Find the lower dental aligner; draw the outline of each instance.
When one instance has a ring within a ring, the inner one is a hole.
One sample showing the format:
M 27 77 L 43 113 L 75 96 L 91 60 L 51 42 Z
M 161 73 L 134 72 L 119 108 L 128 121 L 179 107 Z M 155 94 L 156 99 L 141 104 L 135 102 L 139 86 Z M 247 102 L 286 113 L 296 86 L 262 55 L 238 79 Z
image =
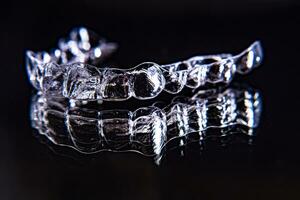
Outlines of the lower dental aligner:
M 170 64 L 161 65 L 151 62 L 145 62 L 129 69 L 121 69 L 105 67 L 101 68 L 95 66 L 87 63 L 95 64 L 100 60 L 108 56 L 116 49 L 117 45 L 113 43 L 106 42 L 106 40 L 97 38 L 94 33 L 84 28 L 79 28 L 72 31 L 69 38 L 65 40 L 60 40 L 58 49 L 55 49 L 52 53 L 42 52 L 35 53 L 31 51 L 26 51 L 27 66 L 27 70 L 30 81 L 35 88 L 43 93 L 44 96 L 59 96 L 71 99 L 92 101 L 96 100 L 115 101 L 119 101 L 126 100 L 132 97 L 141 100 L 153 98 L 157 96 L 163 91 L 173 94 L 178 94 L 184 87 L 193 88 L 198 88 L 203 86 L 230 83 L 235 74 L 244 74 L 248 73 L 261 64 L 263 57 L 262 48 L 259 41 L 254 42 L 245 50 L 238 55 L 222 54 L 202 56 L 198 56 L 182 61 Z
M 44 135 L 52 142 L 57 145 L 71 147 L 83 153 L 93 153 L 101 151 L 135 151 L 147 155 L 160 155 L 165 146 L 176 138 L 186 138 L 195 133 L 201 141 L 211 137 L 220 137 L 229 135 L 232 127 L 240 126 L 247 128 L 245 134 L 251 136 L 254 134 L 253 130 L 257 127 L 260 119 L 261 109 L 261 97 L 259 92 L 250 88 L 244 89 L 229 88 L 219 93 L 215 90 L 201 91 L 195 94 L 192 98 L 182 97 L 178 97 L 174 98 L 172 103 L 166 106 L 160 102 L 155 103 L 151 106 L 145 107 L 132 111 L 122 109 L 104 110 L 83 108 L 75 105 L 67 104 L 59 98 L 57 99 L 49 99 L 42 95 L 38 95 L 33 98 L 31 110 L 31 114 L 32 126 L 39 131 L 39 134 Z M 210 130 L 218 130 L 214 132 Z

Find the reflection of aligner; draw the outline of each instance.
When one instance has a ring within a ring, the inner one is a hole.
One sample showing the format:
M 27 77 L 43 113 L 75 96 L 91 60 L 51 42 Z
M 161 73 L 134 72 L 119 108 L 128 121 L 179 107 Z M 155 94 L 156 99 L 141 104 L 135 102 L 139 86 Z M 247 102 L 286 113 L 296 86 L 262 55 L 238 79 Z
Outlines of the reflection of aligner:
M 193 132 L 199 132 L 201 138 L 212 135 L 206 135 L 206 130 L 210 128 L 224 128 L 230 126 L 239 124 L 251 128 L 256 128 L 258 125 L 261 109 L 261 100 L 258 92 L 247 90 L 238 90 L 230 88 L 220 93 L 210 94 L 214 91 L 205 91 L 205 93 L 199 92 L 190 99 L 179 99 L 179 104 L 177 100 L 173 104 L 166 107 L 164 109 L 167 114 L 168 130 L 168 136 L 171 138 L 184 136 Z M 223 135 L 222 130 L 218 134 Z M 248 134 L 252 135 L 250 131 Z
M 38 130 L 41 135 L 44 135 L 55 144 L 74 148 L 83 153 L 93 153 L 105 150 L 114 151 L 136 151 L 145 155 L 160 155 L 165 145 L 175 138 L 192 138 L 192 136 L 197 135 L 200 141 L 208 137 L 225 136 L 231 134 L 233 129 L 235 130 L 242 131 L 248 135 L 253 135 L 253 129 L 258 126 L 261 110 L 261 99 L 259 93 L 251 89 L 240 89 L 230 88 L 219 93 L 215 90 L 203 91 L 196 93 L 192 98 L 182 97 L 174 98 L 170 105 L 164 107 L 162 103 L 156 103 L 151 106 L 137 109 L 134 112 L 126 110 L 109 110 L 89 109 L 76 106 L 70 108 L 64 99 L 47 99 L 40 95 L 34 97 L 32 103 L 31 114 L 32 126 Z M 235 127 L 245 127 L 245 129 L 238 129 Z

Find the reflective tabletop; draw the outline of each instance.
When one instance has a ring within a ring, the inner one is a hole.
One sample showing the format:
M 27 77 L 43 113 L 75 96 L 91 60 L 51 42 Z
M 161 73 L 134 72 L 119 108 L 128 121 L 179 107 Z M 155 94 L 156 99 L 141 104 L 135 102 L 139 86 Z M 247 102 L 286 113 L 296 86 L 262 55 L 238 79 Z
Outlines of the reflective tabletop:
M 67 2 L 46 2 L 43 8 L 33 2 L 10 3 L 2 13 L 4 21 L 1 25 L 1 50 L 2 71 L 1 75 L 0 154 L 0 199 L 131 199 L 283 199 L 299 199 L 300 136 L 299 131 L 299 79 L 300 69 L 298 65 L 299 44 L 299 17 L 296 13 L 299 3 L 281 3 L 254 3 L 252 7 L 221 5 L 205 4 L 190 1 L 184 8 L 175 3 L 171 9 L 163 2 L 160 9 L 147 1 L 144 6 L 137 2 L 128 4 L 120 3 L 116 8 L 110 3 L 91 1 L 85 2 L 74 1 L 72 10 Z M 225 52 L 239 52 L 253 41 L 260 40 L 264 50 L 264 59 L 260 67 L 245 76 L 235 76 L 231 85 L 212 91 L 199 91 L 187 90 L 175 95 L 163 93 L 151 101 L 128 100 L 123 102 L 96 102 L 92 105 L 73 105 L 66 99 L 45 99 L 30 86 L 25 70 L 25 50 L 38 50 L 51 48 L 62 34 L 66 34 L 75 26 L 85 25 L 107 38 L 115 40 L 120 46 L 118 51 L 102 65 L 134 66 L 142 62 L 171 63 L 199 54 L 215 54 Z

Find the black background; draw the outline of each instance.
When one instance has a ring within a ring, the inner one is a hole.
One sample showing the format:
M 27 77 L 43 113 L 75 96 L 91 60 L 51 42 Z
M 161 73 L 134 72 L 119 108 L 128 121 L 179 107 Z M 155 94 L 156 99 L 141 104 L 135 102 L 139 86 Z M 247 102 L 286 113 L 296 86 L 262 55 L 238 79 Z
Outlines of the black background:
M 0 111 L 0 199 L 74 199 L 210 199 L 214 198 L 235 199 L 299 199 L 300 195 L 299 169 L 300 165 L 299 103 L 299 29 L 299 5 L 297 1 L 270 0 L 240 1 L 234 0 L 224 1 L 210 0 L 200 1 L 192 0 L 178 1 L 174 0 L 160 1 L 117 1 L 75 0 L 71 2 L 59 1 L 25 1 L 19 2 L 11 1 L 1 2 L 1 41 Z M 37 50 L 45 50 L 54 47 L 59 37 L 67 34 L 72 27 L 83 25 L 120 44 L 120 49 L 113 59 L 121 65 L 131 67 L 143 61 L 153 61 L 159 63 L 167 63 L 199 54 L 227 52 L 238 52 L 257 39 L 261 40 L 265 51 L 265 57 L 263 65 L 252 73 L 239 79 L 250 84 L 262 91 L 264 108 L 256 144 L 250 148 L 236 148 L 219 151 L 210 150 L 203 154 L 176 158 L 167 160 L 160 166 L 155 165 L 151 159 L 132 153 L 103 153 L 91 159 L 75 159 L 55 154 L 33 136 L 29 118 L 29 106 L 32 90 L 28 83 L 25 71 L 24 54 L 26 49 Z

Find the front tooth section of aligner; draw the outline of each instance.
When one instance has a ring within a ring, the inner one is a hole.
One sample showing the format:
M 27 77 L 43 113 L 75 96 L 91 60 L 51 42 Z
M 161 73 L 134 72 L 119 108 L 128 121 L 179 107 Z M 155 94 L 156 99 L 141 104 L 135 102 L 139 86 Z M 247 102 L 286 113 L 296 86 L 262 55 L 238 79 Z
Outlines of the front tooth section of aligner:
M 193 66 L 188 70 L 187 75 L 186 86 L 190 88 L 198 88 L 200 86 L 204 85 L 206 80 L 208 68 L 204 65 L 200 65 L 196 64 L 195 65 L 191 65 Z
M 207 82 L 214 83 L 230 83 L 233 77 L 236 70 L 235 64 L 234 63 L 232 59 L 225 59 L 218 62 L 210 64 L 208 67 L 207 80 Z
M 186 83 L 187 73 L 187 71 L 183 69 L 180 69 L 182 65 L 186 65 L 184 63 L 180 62 L 171 64 L 167 65 L 164 65 L 162 69 L 166 82 L 164 90 L 169 93 L 174 94 L 176 94 L 180 92 L 184 87 Z
M 140 99 L 140 100 L 153 98 L 160 94 L 163 89 L 164 89 L 165 85 L 165 79 L 159 65 L 155 63 L 150 62 L 146 62 L 141 64 L 137 66 L 131 71 L 132 77 L 132 94 L 135 98 Z
M 188 66 L 188 70 L 187 77 L 186 86 L 190 88 L 197 88 L 205 85 L 207 81 L 207 77 L 209 76 L 210 66 L 213 63 L 220 62 L 222 59 L 222 55 L 218 56 L 213 56 L 209 55 L 207 56 L 200 56 L 194 57 L 186 61 Z
M 63 96 L 69 98 L 69 99 L 84 100 L 94 100 L 101 99 L 100 87 L 101 75 L 98 69 L 95 67 L 88 65 L 80 63 L 74 63 L 70 68 L 64 81 L 63 88 Z
M 131 90 L 132 85 L 131 80 L 132 82 L 132 74 L 123 70 L 115 69 L 106 69 L 102 72 L 103 78 L 101 84 L 101 92 L 103 100 L 117 101 L 129 99 L 132 95 L 132 88 Z
M 234 61 L 229 58 L 231 54 L 219 54 L 221 55 L 201 56 L 192 58 L 187 61 L 187 62 L 189 66 L 186 86 L 192 88 L 198 88 L 199 86 L 203 86 L 208 82 L 215 84 L 220 82 L 225 83 L 229 83 L 232 79 L 233 76 L 235 72 L 235 66 L 233 62 Z
M 259 41 L 257 41 L 254 43 L 248 48 L 244 51 L 238 55 L 234 57 L 236 65 L 237 65 L 237 71 L 242 74 L 244 74 L 248 73 L 254 68 L 260 65 L 262 61 L 263 57 L 263 53 L 261 45 Z

